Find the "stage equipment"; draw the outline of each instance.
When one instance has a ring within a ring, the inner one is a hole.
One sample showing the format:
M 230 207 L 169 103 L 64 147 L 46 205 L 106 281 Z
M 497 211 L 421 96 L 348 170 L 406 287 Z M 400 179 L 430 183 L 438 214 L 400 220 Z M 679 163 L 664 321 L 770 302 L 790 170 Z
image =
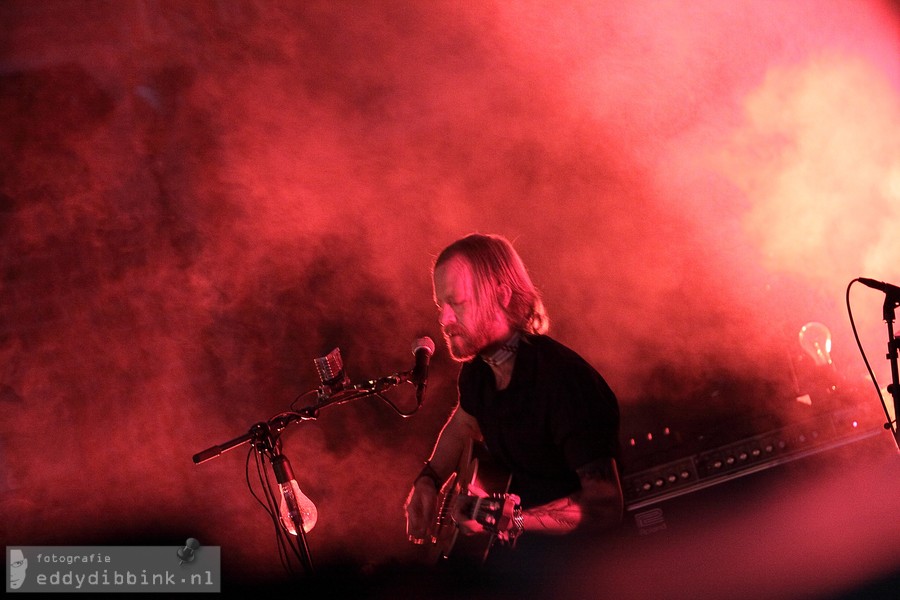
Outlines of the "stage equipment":
M 898 370 L 898 349 L 900 349 L 900 340 L 894 333 L 893 324 L 896 317 L 895 312 L 900 303 L 900 287 L 872 279 L 862 278 L 853 279 L 848 285 L 846 292 L 846 302 L 850 321 L 856 340 L 872 381 L 875 387 L 887 421 L 884 425 L 885 429 L 892 431 L 896 444 L 900 450 L 900 427 L 898 427 L 896 415 L 900 406 L 900 370 Z M 887 358 L 891 369 L 892 381 L 885 389 L 892 398 L 893 410 L 890 409 L 869 363 L 858 335 L 850 307 L 849 292 L 852 285 L 856 280 L 868 287 L 882 291 L 885 295 L 882 311 L 882 315 L 887 327 Z
M 809 322 L 800 329 L 799 336 L 799 342 L 804 351 L 813 359 L 816 365 L 822 367 L 832 365 L 831 351 L 832 343 L 831 333 L 828 327 L 821 323 L 817 322 Z
M 284 567 L 291 573 L 291 554 L 299 561 L 307 574 L 312 574 L 314 569 L 306 534 L 312 530 L 318 519 L 318 508 L 301 490 L 287 457 L 282 452 L 280 434 L 289 426 L 298 422 L 316 420 L 323 408 L 363 398 L 374 396 L 384 401 L 402 417 L 412 416 L 421 406 L 422 394 L 427 378 L 428 359 L 434 351 L 434 342 L 424 336 L 413 343 L 415 366 L 409 370 L 355 384 L 346 376 L 338 347 L 324 357 L 314 360 L 322 384 L 317 388 L 299 396 L 291 405 L 290 409 L 251 426 L 248 432 L 222 444 L 213 446 L 193 456 L 193 463 L 200 464 L 244 444 L 251 445 L 247 466 L 251 454 L 256 457 L 257 469 L 266 499 L 265 503 L 257 497 L 276 526 L 278 547 Z M 410 383 L 416 386 L 416 407 L 409 411 L 403 411 L 383 394 L 402 383 Z M 300 409 L 292 408 L 299 400 L 313 394 L 317 397 L 315 403 Z M 276 485 L 271 485 L 266 460 L 274 473 Z

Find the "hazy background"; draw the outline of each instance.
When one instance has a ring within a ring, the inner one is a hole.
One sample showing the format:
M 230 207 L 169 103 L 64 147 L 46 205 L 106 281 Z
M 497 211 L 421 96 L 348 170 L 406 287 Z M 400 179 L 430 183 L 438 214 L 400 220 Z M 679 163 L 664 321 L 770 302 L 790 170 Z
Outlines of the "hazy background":
M 247 446 L 197 466 L 193 454 L 238 436 L 319 384 L 313 360 L 338 346 L 353 382 L 412 368 L 412 340 L 428 334 L 437 342 L 424 408 L 405 419 L 374 398 L 336 406 L 286 431 L 282 440 L 302 488 L 319 507 L 319 522 L 308 539 L 316 563 L 373 566 L 409 559 L 401 504 L 453 401 L 456 368 L 444 349 L 431 296 L 430 263 L 447 242 L 472 231 L 501 233 L 513 240 L 545 295 L 553 335 L 582 353 L 606 376 L 623 404 L 623 440 L 672 425 L 690 442 L 699 434 L 722 442 L 794 419 L 810 360 L 796 342 L 801 325 L 816 320 L 831 328 L 836 375 L 864 414 L 882 410 L 851 328 L 845 292 L 856 276 L 900 283 L 900 16 L 894 2 L 858 0 L 640 2 L 500 2 L 22 1 L 0 2 L 0 408 L 0 485 L 4 542 L 20 544 L 180 544 L 189 536 L 223 548 L 223 568 L 235 579 L 268 581 L 283 577 L 269 521 L 244 484 Z M 890 383 L 881 292 L 857 285 L 851 288 L 852 316 L 881 388 Z M 870 481 L 889 500 L 898 501 L 896 459 L 887 478 Z M 899 538 L 895 508 L 885 530 L 865 533 L 888 546 Z M 404 411 L 415 407 L 410 385 L 389 394 Z

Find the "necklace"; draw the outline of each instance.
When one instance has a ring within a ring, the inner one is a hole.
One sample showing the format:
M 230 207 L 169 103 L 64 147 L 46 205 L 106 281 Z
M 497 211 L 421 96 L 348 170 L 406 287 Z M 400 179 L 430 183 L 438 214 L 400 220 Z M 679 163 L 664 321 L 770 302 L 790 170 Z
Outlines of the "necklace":
M 504 363 L 514 356 L 517 350 L 520 339 L 520 334 L 517 330 L 511 337 L 489 356 L 482 356 L 482 359 L 489 365 L 494 366 L 498 366 Z

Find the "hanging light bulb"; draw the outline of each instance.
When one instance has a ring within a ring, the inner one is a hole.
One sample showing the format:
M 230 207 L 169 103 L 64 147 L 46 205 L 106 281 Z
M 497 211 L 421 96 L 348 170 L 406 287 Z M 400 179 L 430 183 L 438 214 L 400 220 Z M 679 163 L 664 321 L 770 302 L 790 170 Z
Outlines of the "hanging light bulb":
M 303 532 L 307 533 L 312 530 L 317 521 L 317 509 L 314 503 L 301 491 L 286 457 L 280 455 L 273 458 L 273 466 L 281 495 L 279 507 L 281 522 L 285 530 L 292 535 L 297 535 L 297 530 L 295 524 L 295 518 L 302 523 Z M 292 514 L 291 506 L 296 506 L 296 513 Z
M 827 366 L 832 365 L 832 360 L 830 355 L 832 343 L 831 333 L 827 326 L 818 322 L 809 322 L 801 327 L 799 334 L 799 342 L 804 351 L 812 358 L 817 366 Z
M 303 531 L 307 533 L 312 530 L 317 521 L 317 509 L 314 503 L 306 496 L 302 493 L 296 480 L 292 480 L 284 484 L 280 484 L 281 490 L 280 512 L 282 524 L 286 531 L 292 535 L 297 535 L 297 531 L 289 508 L 291 495 L 295 498 L 301 519 Z

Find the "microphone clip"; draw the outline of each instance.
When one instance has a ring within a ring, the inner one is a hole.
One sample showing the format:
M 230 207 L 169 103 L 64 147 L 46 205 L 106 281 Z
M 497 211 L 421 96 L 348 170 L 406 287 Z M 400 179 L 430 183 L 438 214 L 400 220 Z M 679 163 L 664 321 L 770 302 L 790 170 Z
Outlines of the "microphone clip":
M 343 390 L 350 384 L 350 380 L 345 371 L 340 349 L 336 347 L 326 355 L 315 359 L 315 364 L 321 383 L 318 389 L 318 396 L 320 400 L 326 399 L 335 394 Z

